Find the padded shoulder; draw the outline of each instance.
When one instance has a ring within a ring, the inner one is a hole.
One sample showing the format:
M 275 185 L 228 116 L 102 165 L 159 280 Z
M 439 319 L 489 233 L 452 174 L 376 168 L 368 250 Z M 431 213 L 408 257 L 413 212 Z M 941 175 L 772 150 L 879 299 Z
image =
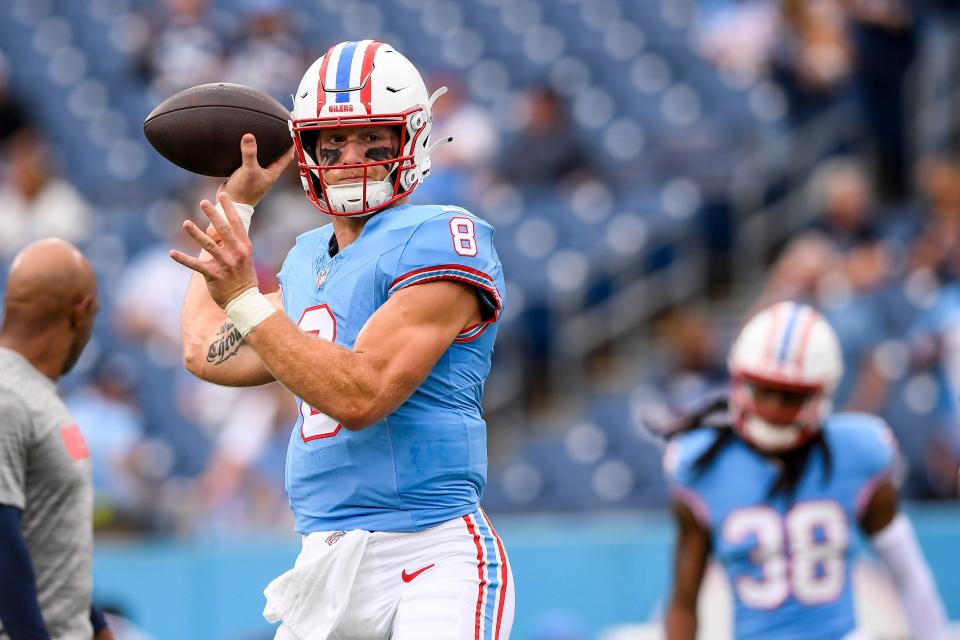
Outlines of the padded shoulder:
M 480 218 L 459 207 L 435 206 L 420 206 L 392 214 L 397 220 L 387 222 L 392 229 L 384 229 L 389 233 L 398 228 L 408 233 L 395 258 L 396 263 L 388 266 L 391 277 L 387 292 L 388 296 L 409 286 L 439 280 L 452 280 L 475 287 L 481 292 L 486 310 L 485 317 L 495 320 L 503 305 L 502 286 L 502 267 L 493 245 L 493 227 Z
M 828 419 L 824 426 L 824 431 L 839 469 L 856 476 L 867 479 L 890 470 L 896 458 L 897 452 L 896 440 L 891 430 L 884 420 L 871 414 L 849 412 L 835 414 Z
M 694 484 L 695 476 L 694 465 L 699 458 L 716 440 L 718 436 L 717 430 L 710 428 L 701 428 L 674 437 L 669 443 L 664 453 L 663 460 L 663 466 L 665 477 L 673 484 L 689 487 Z

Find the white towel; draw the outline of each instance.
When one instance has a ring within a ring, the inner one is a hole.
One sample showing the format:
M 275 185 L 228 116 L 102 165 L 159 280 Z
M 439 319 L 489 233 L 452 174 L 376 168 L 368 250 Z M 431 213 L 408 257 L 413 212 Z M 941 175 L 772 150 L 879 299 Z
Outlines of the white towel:
M 326 640 L 338 623 L 347 604 L 370 532 L 355 530 L 348 532 L 316 532 L 307 536 L 293 568 L 272 581 L 264 591 L 267 601 L 263 614 L 267 621 L 273 623 L 280 621 L 301 640 Z

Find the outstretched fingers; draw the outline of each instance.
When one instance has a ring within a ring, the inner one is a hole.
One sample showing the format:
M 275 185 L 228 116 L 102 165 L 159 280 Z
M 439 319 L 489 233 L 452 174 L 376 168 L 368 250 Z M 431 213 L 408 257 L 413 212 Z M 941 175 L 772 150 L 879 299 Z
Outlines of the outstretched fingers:
M 204 232 L 194 223 L 190 220 L 185 220 L 182 225 L 187 234 L 197 242 L 199 246 L 212 256 L 218 259 L 222 258 L 222 248 L 209 234 Z
M 203 275 L 205 278 L 209 278 L 213 275 L 210 267 L 210 263 L 206 262 L 183 253 L 177 250 L 171 250 L 168 255 L 175 261 L 184 266 Z
M 200 204 L 201 209 L 216 230 L 224 244 L 232 246 L 236 244 L 236 235 L 226 216 L 226 209 L 223 216 L 210 201 L 203 199 Z M 220 194 L 222 204 L 225 194 Z

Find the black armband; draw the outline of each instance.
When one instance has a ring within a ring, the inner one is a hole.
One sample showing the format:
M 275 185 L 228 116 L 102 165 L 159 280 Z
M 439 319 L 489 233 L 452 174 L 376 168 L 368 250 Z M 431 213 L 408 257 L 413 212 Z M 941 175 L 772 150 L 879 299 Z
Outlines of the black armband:
M 97 634 L 108 626 L 103 612 L 95 605 L 91 603 L 90 614 L 90 621 L 93 627 L 95 636 Z

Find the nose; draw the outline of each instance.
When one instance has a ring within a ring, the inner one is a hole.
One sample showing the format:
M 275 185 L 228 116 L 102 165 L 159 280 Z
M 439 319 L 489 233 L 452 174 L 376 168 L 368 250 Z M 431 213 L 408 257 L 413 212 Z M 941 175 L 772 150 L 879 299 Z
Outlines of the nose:
M 363 162 L 364 158 L 364 151 L 363 146 L 358 139 L 351 136 L 342 147 L 342 164 L 355 164 Z

